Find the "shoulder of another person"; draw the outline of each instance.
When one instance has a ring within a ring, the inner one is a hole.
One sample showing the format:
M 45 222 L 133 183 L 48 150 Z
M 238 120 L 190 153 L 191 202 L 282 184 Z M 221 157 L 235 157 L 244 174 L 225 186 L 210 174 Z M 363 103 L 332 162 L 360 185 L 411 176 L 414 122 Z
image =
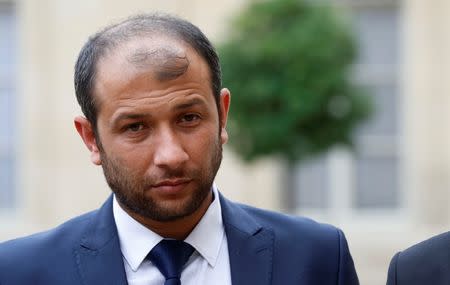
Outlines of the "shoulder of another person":
M 394 258 L 396 258 L 396 276 L 397 284 L 433 284 L 437 285 L 444 284 L 450 284 L 450 232 L 447 232 L 428 239 L 412 246 L 398 253 Z
M 434 259 L 438 258 L 443 255 L 447 258 L 450 250 L 450 231 L 448 232 L 437 235 L 419 243 L 412 246 L 402 251 L 399 256 L 399 262 L 404 262 L 416 260 L 430 259 Z

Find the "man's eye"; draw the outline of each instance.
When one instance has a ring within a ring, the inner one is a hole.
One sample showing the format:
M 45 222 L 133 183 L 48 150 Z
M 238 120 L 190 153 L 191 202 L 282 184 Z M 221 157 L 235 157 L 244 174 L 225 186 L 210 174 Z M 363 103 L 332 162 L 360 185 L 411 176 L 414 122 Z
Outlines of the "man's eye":
M 143 129 L 143 127 L 144 127 L 142 123 L 134 123 L 129 125 L 125 128 L 128 130 L 132 132 L 137 132 Z
M 196 114 L 187 114 L 182 117 L 182 122 L 192 122 L 197 120 L 201 118 Z

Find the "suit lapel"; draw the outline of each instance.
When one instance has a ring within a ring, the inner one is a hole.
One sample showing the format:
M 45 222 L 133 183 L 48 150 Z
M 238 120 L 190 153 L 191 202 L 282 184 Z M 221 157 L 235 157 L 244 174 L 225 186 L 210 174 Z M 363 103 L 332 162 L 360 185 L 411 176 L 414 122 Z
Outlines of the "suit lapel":
M 228 244 L 232 284 L 237 285 L 255 284 L 262 285 L 267 285 L 271 284 L 272 272 L 272 262 L 274 235 L 272 231 L 262 227 L 239 206 L 227 200 L 220 195 L 222 211 L 222 215 Z
M 87 285 L 126 285 L 127 283 L 123 262 L 118 235 L 113 216 L 112 205 L 112 197 L 110 197 L 94 216 L 79 246 L 74 253 L 77 266 L 82 280 L 82 284 Z

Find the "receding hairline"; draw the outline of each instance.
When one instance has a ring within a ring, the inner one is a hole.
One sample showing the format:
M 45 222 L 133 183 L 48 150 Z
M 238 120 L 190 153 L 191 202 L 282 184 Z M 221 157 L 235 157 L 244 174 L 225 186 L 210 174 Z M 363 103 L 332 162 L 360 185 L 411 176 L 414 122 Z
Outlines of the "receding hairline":
M 202 57 L 193 47 L 184 41 L 163 35 L 150 36 L 136 36 L 123 41 L 112 49 L 105 53 L 97 60 L 97 69 L 101 62 L 107 58 L 117 56 L 118 54 L 122 56 L 126 63 L 130 64 L 139 69 L 153 69 L 156 78 L 160 81 L 164 81 L 174 79 L 186 72 L 190 62 L 187 55 L 189 50 Z
M 139 69 L 146 70 L 143 72 L 150 72 L 152 77 L 158 81 L 162 82 L 174 80 L 188 72 L 188 70 L 195 66 L 199 65 L 198 60 L 200 60 L 200 64 L 205 71 L 202 77 L 206 79 L 212 95 L 214 98 L 214 90 L 211 85 L 212 81 L 212 73 L 205 58 L 191 45 L 182 40 L 174 39 L 163 34 L 158 36 L 158 39 L 154 38 L 150 39 L 146 37 L 135 37 L 121 43 L 98 59 L 96 65 L 96 75 L 93 84 L 93 95 L 96 99 L 97 107 L 100 108 L 103 101 L 99 95 L 99 79 L 105 76 L 99 77 L 100 73 L 104 70 L 103 63 L 112 59 L 116 59 L 123 64 L 132 66 L 132 68 L 136 68 L 136 72 L 140 72 Z M 166 48 L 171 48 L 170 52 L 174 52 L 176 57 L 164 62 L 162 67 L 160 61 L 155 64 L 152 60 L 148 65 L 140 63 L 138 64 L 129 61 L 129 55 L 133 56 L 140 52 L 142 47 L 148 48 L 147 51 L 151 52 L 155 50 L 159 51 Z M 114 68 L 114 70 L 120 72 L 120 69 Z M 131 43 L 131 47 L 127 46 Z
M 124 19 L 115 24 L 110 25 L 97 32 L 95 41 L 99 42 L 103 46 L 98 54 L 94 68 L 94 90 L 95 88 L 95 80 L 100 62 L 109 56 L 120 50 L 123 46 L 134 41 L 151 41 L 155 43 L 150 45 L 156 49 L 147 51 L 147 56 L 154 52 L 159 53 L 165 48 L 164 54 L 171 58 L 175 58 L 181 61 L 185 60 L 185 64 L 178 64 L 167 66 L 169 72 L 164 71 L 160 72 L 159 79 L 163 81 L 173 79 L 185 73 L 190 63 L 186 55 L 187 49 L 191 50 L 198 55 L 205 61 L 207 61 L 202 53 L 197 50 L 196 44 L 190 41 L 190 38 L 180 31 L 180 26 L 192 26 L 196 28 L 202 33 L 199 29 L 189 22 L 183 19 L 164 13 L 153 13 L 149 14 L 138 14 Z M 176 54 L 175 49 L 170 46 L 168 49 L 166 43 L 173 44 L 174 42 L 185 51 L 184 55 Z M 213 71 L 208 62 L 209 70 L 209 79 L 212 84 L 213 76 Z M 136 49 L 135 54 L 139 52 Z
M 144 38 L 159 37 L 161 36 L 170 38 L 193 49 L 196 54 L 206 61 L 208 67 L 208 76 L 216 103 L 219 109 L 219 101 L 221 82 L 221 70 L 217 53 L 214 47 L 205 34 L 195 25 L 187 20 L 171 14 L 156 12 L 158 13 L 145 13 L 132 15 L 127 18 L 118 19 L 112 23 L 98 30 L 95 34 L 91 35 L 79 53 L 75 66 L 75 71 L 74 82 L 77 100 L 80 105 L 83 112 L 86 116 L 95 126 L 98 109 L 94 88 L 97 82 L 99 60 L 116 50 L 117 45 L 140 37 Z
M 171 37 L 163 34 L 145 36 L 139 35 L 129 38 L 118 43 L 107 51 L 98 56 L 95 66 L 95 73 L 97 74 L 102 63 L 112 58 L 116 58 L 139 69 L 140 68 L 148 69 L 157 67 L 158 64 L 166 64 L 169 60 L 185 61 L 186 65 L 178 75 L 184 74 L 190 66 L 193 54 L 201 60 L 206 66 L 208 70 L 208 79 L 212 81 L 212 71 L 207 61 L 198 50 L 188 42 L 180 38 Z M 161 81 L 174 79 L 177 77 L 161 78 L 155 77 Z M 151 59 L 148 63 L 144 61 Z
M 105 40 L 111 46 L 132 40 L 134 38 L 145 37 L 145 38 L 154 36 L 157 37 L 165 37 L 184 42 L 191 46 L 192 44 L 185 40 L 184 36 L 174 29 L 175 23 L 181 24 L 183 23 L 190 24 L 190 23 L 180 18 L 175 17 L 169 14 L 161 13 L 153 13 L 149 14 L 140 14 L 129 17 L 115 24 L 112 24 L 104 28 L 97 33 L 99 41 Z

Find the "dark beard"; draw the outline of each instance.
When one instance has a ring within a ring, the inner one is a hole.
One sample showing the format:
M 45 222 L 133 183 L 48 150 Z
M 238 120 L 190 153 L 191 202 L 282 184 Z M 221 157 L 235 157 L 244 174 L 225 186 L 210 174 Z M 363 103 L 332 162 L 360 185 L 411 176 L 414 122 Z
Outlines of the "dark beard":
M 109 186 L 114 193 L 119 203 L 127 210 L 139 215 L 156 221 L 165 222 L 177 220 L 192 214 L 199 208 L 210 193 L 213 182 L 222 160 L 222 145 L 219 137 L 210 153 L 211 157 L 210 164 L 199 166 L 203 168 L 194 170 L 188 172 L 182 169 L 166 170 L 164 177 L 142 177 L 134 173 L 129 169 L 123 166 L 121 162 L 116 158 L 110 157 L 104 152 L 102 147 L 99 147 L 101 155 L 102 165 L 104 175 Z M 167 208 L 162 205 L 150 197 L 144 194 L 157 180 L 188 177 L 192 178 L 194 183 L 198 183 L 198 186 L 193 193 L 188 202 L 181 205 L 175 209 Z

